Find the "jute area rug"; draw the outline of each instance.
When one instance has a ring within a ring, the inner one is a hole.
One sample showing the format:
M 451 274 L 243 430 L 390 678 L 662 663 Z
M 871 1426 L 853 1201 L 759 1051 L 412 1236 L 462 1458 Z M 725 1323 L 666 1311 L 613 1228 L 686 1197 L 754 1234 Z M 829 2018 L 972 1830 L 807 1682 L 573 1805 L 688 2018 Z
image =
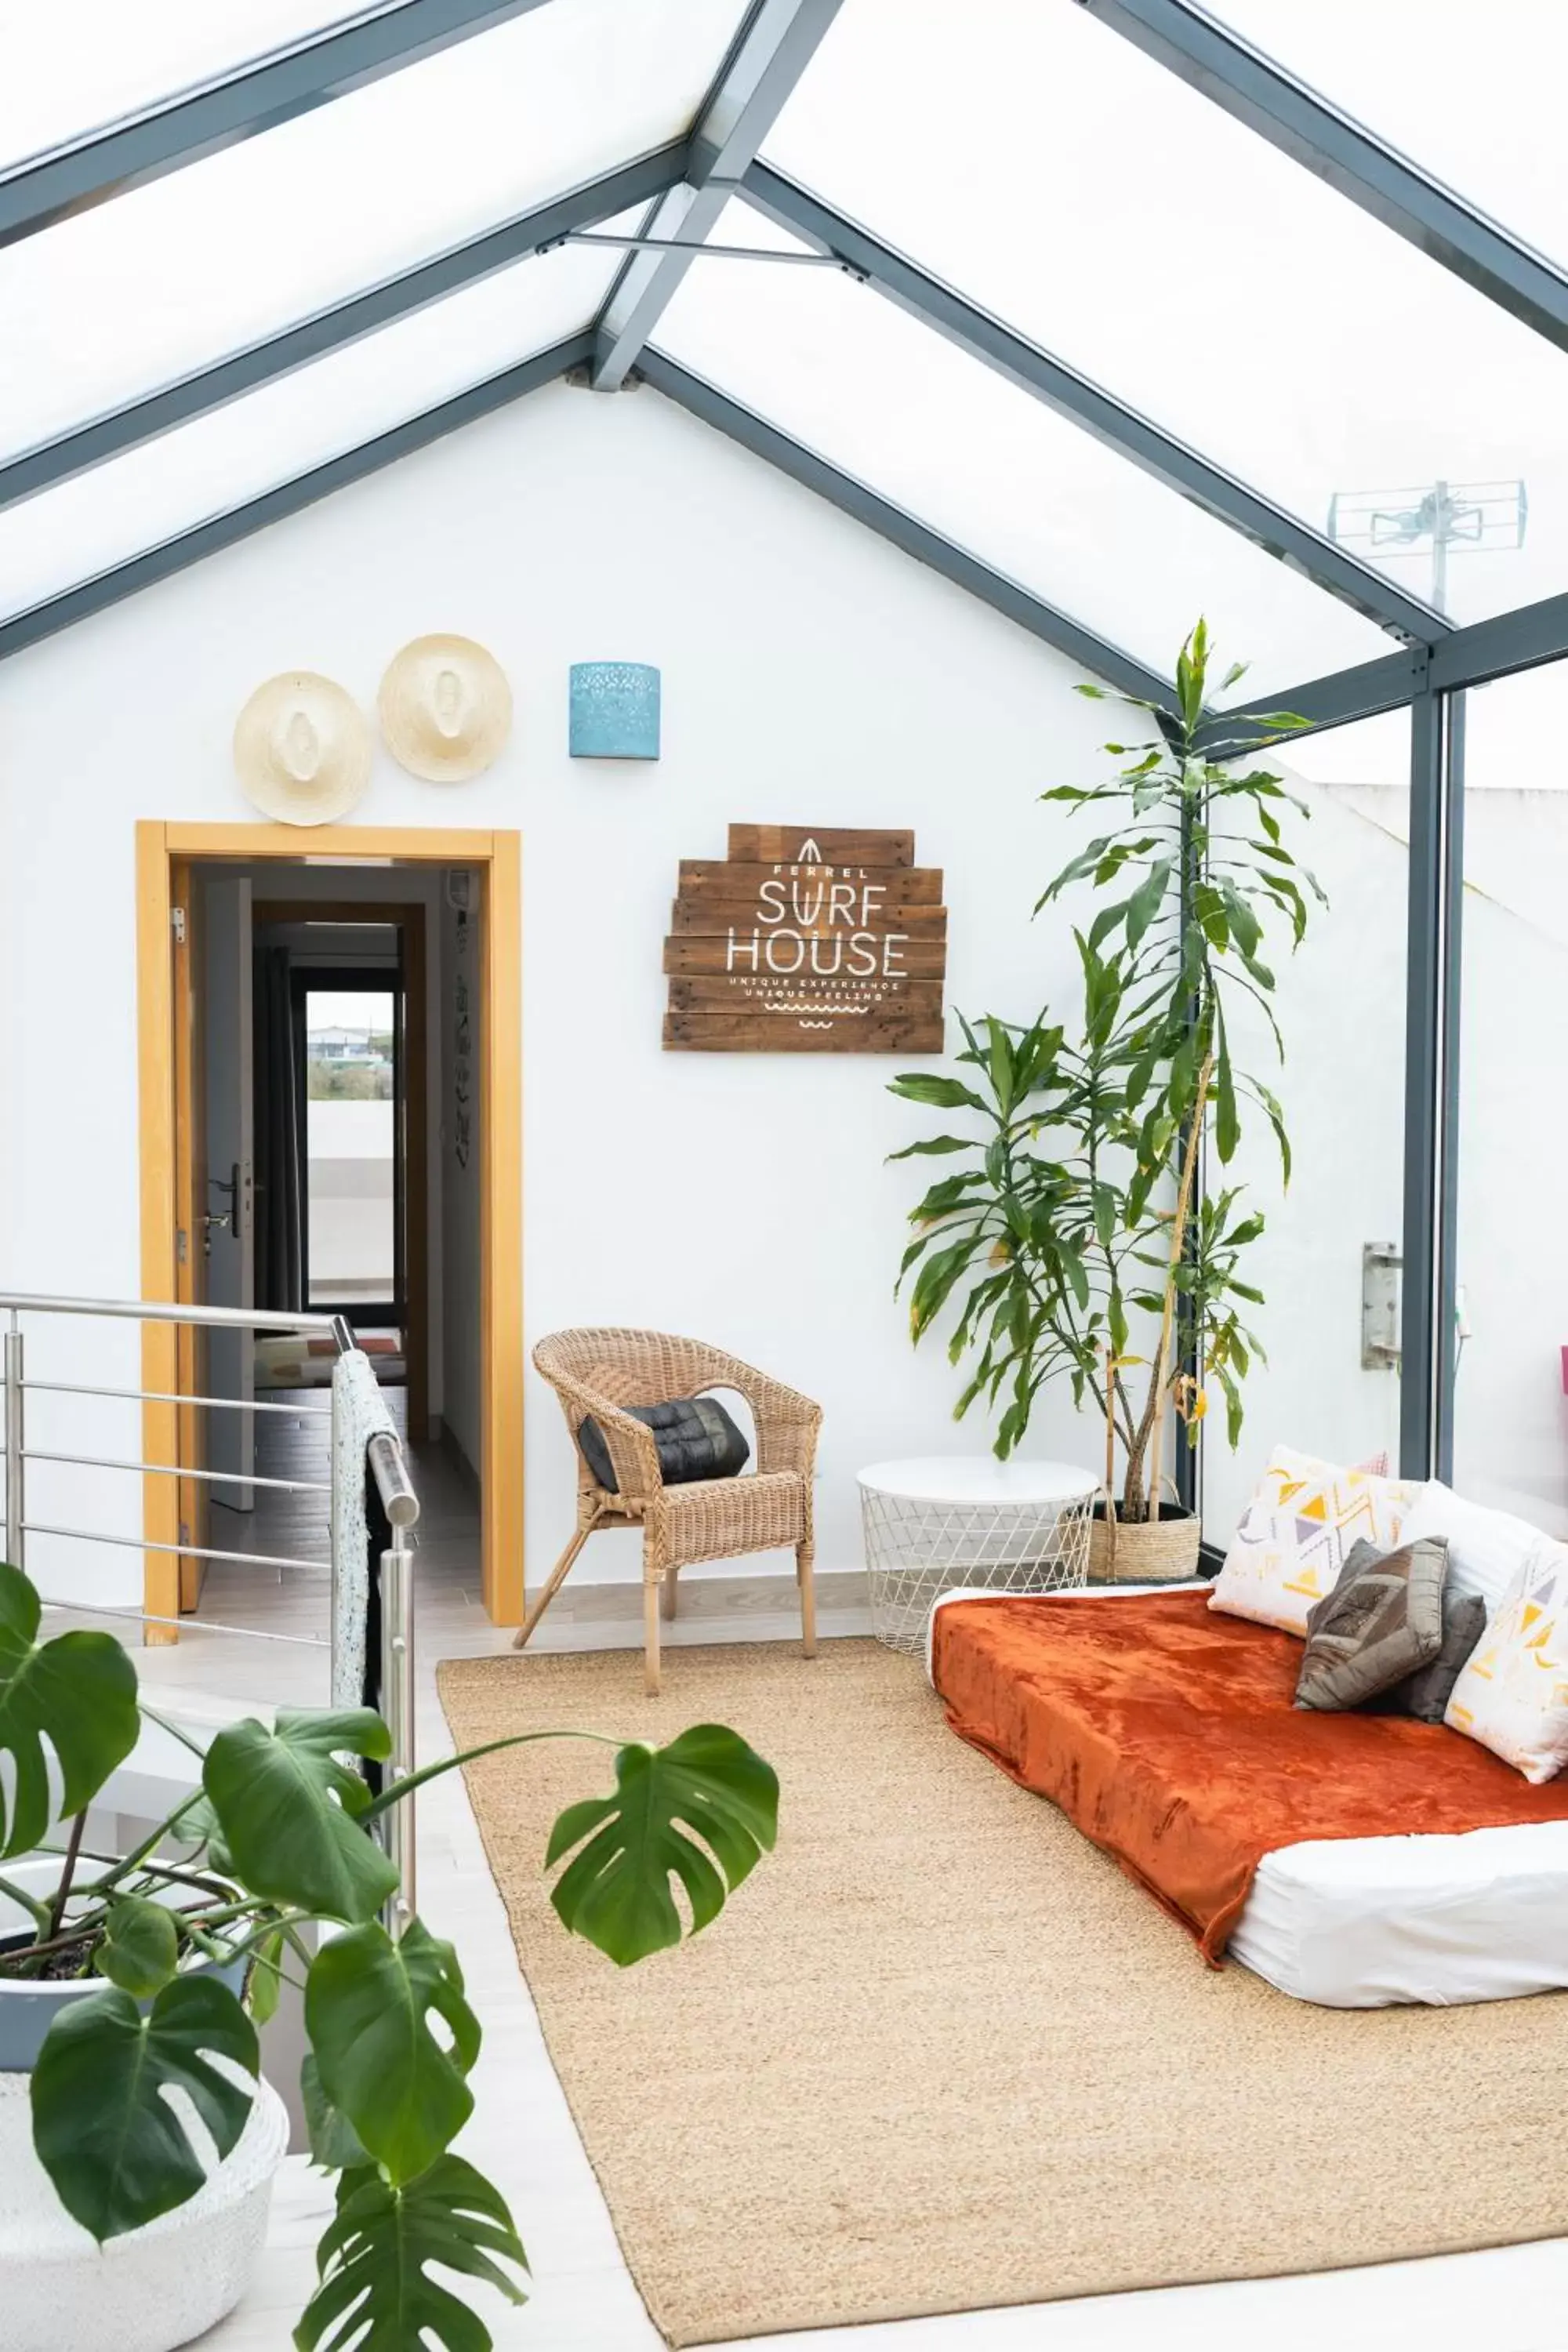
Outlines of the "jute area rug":
M 715 1925 L 689 1946 L 623 1972 L 559 1927 L 540 1868 L 550 1823 L 561 1804 L 609 1787 L 608 1752 L 584 1745 L 529 1747 L 467 1768 L 470 1796 L 552 2053 L 648 2312 L 676 2347 L 791 2329 L 1433 2254 L 1568 2232 L 1562 2119 L 1568 2093 L 1568 2000 L 1550 1997 L 1453 2009 L 1335 2012 L 1290 2000 L 1237 1965 L 1210 1972 L 1187 1937 L 1045 1801 L 1019 1790 L 950 1733 L 917 1665 L 868 1642 L 832 1641 L 811 1664 L 783 1644 L 677 1650 L 667 1655 L 663 1698 L 644 1700 L 637 1658 L 609 1653 L 447 1663 L 440 1696 L 460 1745 L 551 1724 L 662 1740 L 697 1720 L 729 1721 L 773 1763 L 782 1779 L 781 1838 Z

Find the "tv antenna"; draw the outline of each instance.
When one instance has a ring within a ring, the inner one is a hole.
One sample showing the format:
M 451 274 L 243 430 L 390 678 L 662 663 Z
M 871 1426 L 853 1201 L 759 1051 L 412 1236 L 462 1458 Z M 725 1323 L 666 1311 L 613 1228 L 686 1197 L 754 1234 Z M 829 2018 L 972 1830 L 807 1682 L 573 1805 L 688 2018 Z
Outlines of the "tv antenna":
M 1521 548 L 1525 535 L 1528 504 L 1524 481 L 1517 479 L 1455 484 L 1443 479 L 1424 488 L 1334 493 L 1329 508 L 1328 536 L 1333 542 L 1369 549 L 1374 562 L 1428 550 L 1430 556 L 1429 603 L 1440 613 L 1447 612 L 1447 567 L 1450 554 Z

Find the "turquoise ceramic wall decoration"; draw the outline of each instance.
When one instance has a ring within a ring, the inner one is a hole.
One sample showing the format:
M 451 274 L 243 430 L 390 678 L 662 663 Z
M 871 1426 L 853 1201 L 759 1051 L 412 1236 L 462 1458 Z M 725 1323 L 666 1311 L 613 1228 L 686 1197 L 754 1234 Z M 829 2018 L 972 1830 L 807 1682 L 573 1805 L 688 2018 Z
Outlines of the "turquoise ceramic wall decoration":
M 589 662 L 572 665 L 570 675 L 570 755 L 578 758 L 658 760 L 660 752 L 660 671 L 654 666 L 625 662 Z

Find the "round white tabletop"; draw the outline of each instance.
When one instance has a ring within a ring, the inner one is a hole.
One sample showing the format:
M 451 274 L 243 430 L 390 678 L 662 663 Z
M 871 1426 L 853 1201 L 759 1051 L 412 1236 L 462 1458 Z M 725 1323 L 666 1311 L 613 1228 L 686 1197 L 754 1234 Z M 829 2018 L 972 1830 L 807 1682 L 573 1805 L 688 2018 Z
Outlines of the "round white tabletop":
M 876 1464 L 858 1472 L 860 1487 L 916 1501 L 949 1504 L 1006 1505 L 1066 1504 L 1100 1492 L 1100 1480 L 1093 1471 L 1061 1462 L 1012 1458 L 1003 1461 L 990 1454 L 913 1458 Z

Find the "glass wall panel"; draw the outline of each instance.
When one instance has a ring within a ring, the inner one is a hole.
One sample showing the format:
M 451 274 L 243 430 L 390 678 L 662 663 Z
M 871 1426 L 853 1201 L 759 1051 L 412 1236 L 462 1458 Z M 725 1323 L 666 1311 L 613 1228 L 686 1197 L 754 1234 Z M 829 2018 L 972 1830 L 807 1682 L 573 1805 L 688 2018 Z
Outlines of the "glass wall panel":
M 618 255 L 575 246 L 525 261 L 290 375 L 0 514 L 0 616 L 24 610 L 310 469 L 587 326 L 608 289 Z
M 679 136 L 688 126 L 735 29 L 740 0 L 553 0 L 522 16 L 234 148 L 103 205 L 0 252 L 0 454 L 14 453 L 233 352 Z
M 1535 0 L 1489 0 L 1483 12 L 1468 0 L 1219 0 L 1214 11 L 1247 39 L 1441 181 L 1558 261 L 1568 262 L 1568 184 L 1562 167 L 1562 89 L 1568 68 L 1568 21 L 1561 8 Z
M 159 0 L 152 6 L 127 5 L 127 0 L 49 0 L 47 5 L 6 12 L 6 71 L 0 82 L 0 169 L 83 138 L 105 126 L 236 71 L 363 11 L 331 5 L 331 0 Z
M 1454 616 L 1469 620 L 1568 586 L 1568 359 L 1076 6 L 1016 7 L 1011 0 L 849 0 L 765 147 L 767 160 L 1321 531 L 1333 528 L 1359 555 L 1423 598 L 1442 587 Z M 1447 584 L 1430 526 L 1440 519 Z M 1557 171 L 1555 137 L 1541 168 Z M 1522 480 L 1529 520 L 1519 543 Z M 1483 87 L 1482 109 L 1503 96 Z
M 306 1227 L 309 1306 L 350 1310 L 390 1307 L 396 1299 L 395 1173 L 396 1170 L 395 1000 L 390 992 L 310 987 L 305 992 L 306 1108 Z
M 1262 691 L 1387 653 L 1386 635 L 863 286 L 833 270 L 720 259 L 692 266 L 658 330 L 658 346 L 833 462 L 1165 675 L 1184 635 L 1200 613 L 1257 665 L 1255 682 Z M 715 234 L 721 242 L 788 244 L 747 207 L 731 205 Z
M 1267 757 L 1304 801 L 1310 820 L 1281 811 L 1290 845 L 1317 876 L 1331 902 L 1327 910 L 1311 903 L 1308 935 L 1294 955 L 1275 940 L 1276 1010 L 1286 1053 L 1281 1066 L 1259 1015 L 1231 1039 L 1280 1100 L 1294 1160 L 1288 1189 L 1274 1137 L 1254 1112 L 1228 1170 L 1210 1153 L 1209 1192 L 1239 1182 L 1267 1221 L 1243 1276 L 1265 1295 L 1248 1317 L 1266 1353 L 1244 1382 L 1245 1421 L 1238 1450 L 1228 1448 L 1218 1394 L 1205 1424 L 1204 1527 L 1207 1539 L 1225 1546 L 1274 1445 L 1287 1444 L 1343 1464 L 1363 1461 L 1384 1449 L 1397 1463 L 1400 1387 L 1397 1345 L 1398 1256 L 1402 1229 L 1409 716 L 1403 711 L 1280 746 Z M 1370 1322 L 1363 1315 L 1368 1291 L 1375 1305 Z
M 1561 1171 L 1568 1148 L 1568 1105 L 1563 1051 L 1568 1018 L 1568 759 L 1563 747 L 1568 664 L 1495 682 L 1466 696 L 1465 841 L 1460 1040 L 1454 1485 L 1461 1492 L 1568 1537 L 1568 1425 L 1564 1349 L 1568 1348 L 1568 1234 L 1561 1211 Z

